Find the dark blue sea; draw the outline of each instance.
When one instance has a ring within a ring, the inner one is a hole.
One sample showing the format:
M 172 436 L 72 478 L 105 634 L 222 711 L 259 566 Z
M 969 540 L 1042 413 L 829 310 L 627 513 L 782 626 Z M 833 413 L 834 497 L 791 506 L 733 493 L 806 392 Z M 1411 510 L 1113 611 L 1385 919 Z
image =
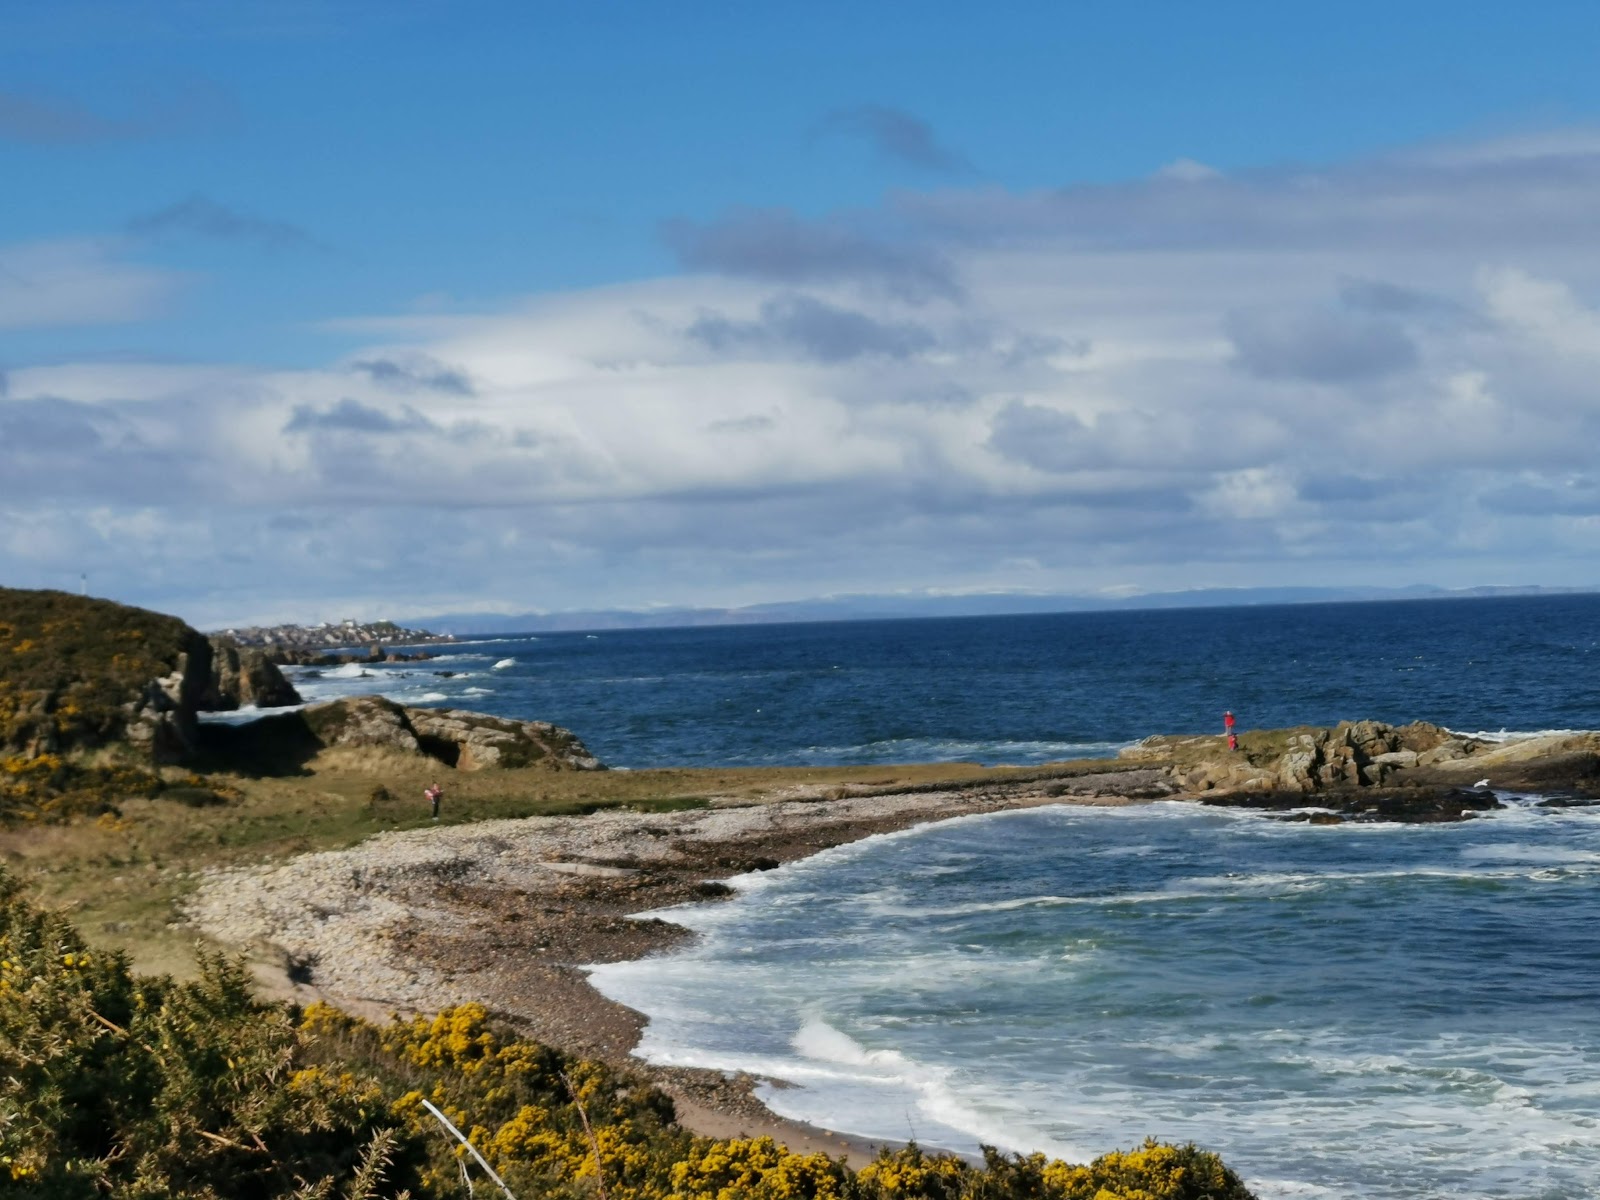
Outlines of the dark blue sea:
M 701 935 L 673 955 L 593 968 L 597 987 L 650 1017 L 640 1052 L 658 1062 L 748 1071 L 792 1085 L 762 1092 L 777 1111 L 850 1132 L 974 1152 L 982 1144 L 1082 1159 L 1155 1136 L 1216 1149 L 1264 1199 L 1559 1200 L 1600 1197 L 1600 809 L 1542 807 L 1537 796 L 1502 794 L 1505 809 L 1462 824 L 1312 826 L 1173 801 L 1112 809 L 1053 807 L 959 819 L 865 840 L 736 881 L 733 899 L 667 912 Z M 1225 707 L 1248 729 L 1371 717 L 1496 735 L 1600 726 L 1600 597 L 1581 596 L 545 635 L 452 646 L 431 663 L 333 671 L 301 682 L 311 696 L 379 689 L 408 702 L 465 706 L 566 724 L 613 765 L 807 764 L 958 759 L 1019 764 L 1109 751 L 1154 732 L 1218 732 Z
M 1152 733 L 1219 732 L 1223 709 L 1235 710 L 1244 729 L 1333 723 L 1341 719 L 1428 720 L 1465 732 L 1600 726 L 1600 596 L 1580 596 L 1314 605 L 548 634 L 503 637 L 443 647 L 433 662 L 382 667 L 347 667 L 295 680 L 308 699 L 378 690 L 405 702 L 466 707 L 508 716 L 549 720 L 574 730 L 602 760 L 613 765 L 805 765 L 952 760 L 1021 764 L 1104 753 Z

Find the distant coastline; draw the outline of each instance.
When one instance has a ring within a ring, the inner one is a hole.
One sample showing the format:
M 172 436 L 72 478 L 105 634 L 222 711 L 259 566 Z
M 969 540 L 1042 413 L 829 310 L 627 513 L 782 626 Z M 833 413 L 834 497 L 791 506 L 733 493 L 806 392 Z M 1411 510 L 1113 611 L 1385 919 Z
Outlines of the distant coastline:
M 266 626 L 247 626 L 214 631 L 240 646 L 316 650 L 344 647 L 448 643 L 457 640 L 452 635 L 435 633 L 426 629 L 404 627 L 390 621 L 360 622 L 353 620 L 310 625 L 289 623 Z
M 494 634 L 596 631 L 852 621 L 1138 611 L 1439 600 L 1550 597 L 1596 594 L 1596 587 L 1494 586 L 1449 589 L 1428 585 L 1416 585 L 1400 588 L 1334 587 L 1208 588 L 1120 596 L 1006 592 L 966 593 L 853 594 L 725 608 L 684 606 L 508 612 L 444 612 L 415 618 L 432 629 L 446 630 L 457 639 Z

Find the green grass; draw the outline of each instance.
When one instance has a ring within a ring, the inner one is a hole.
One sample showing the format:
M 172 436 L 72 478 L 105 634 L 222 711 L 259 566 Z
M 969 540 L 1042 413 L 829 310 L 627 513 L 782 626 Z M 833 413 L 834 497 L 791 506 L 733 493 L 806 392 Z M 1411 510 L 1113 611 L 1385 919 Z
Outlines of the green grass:
M 116 815 L 0 829 L 0 860 L 42 903 L 67 913 L 95 946 L 127 949 L 141 970 L 193 974 L 196 934 L 177 922 L 179 902 L 195 887 L 195 874 L 209 867 L 260 862 L 306 852 L 347 847 L 382 831 L 432 827 L 423 789 L 436 779 L 445 786 L 442 825 L 534 816 L 577 816 L 610 809 L 661 813 L 699 809 L 717 800 L 754 803 L 803 795 L 842 795 L 1076 774 L 1098 765 L 1078 762 L 1053 769 L 987 769 L 966 763 L 907 766 L 554 772 L 542 769 L 454 772 L 429 762 L 371 751 L 334 750 L 307 759 L 285 776 L 211 771 L 204 782 L 225 797 L 220 803 L 188 804 L 188 779 L 172 781 L 176 796 L 120 798 Z M 372 799 L 380 786 L 388 799 Z

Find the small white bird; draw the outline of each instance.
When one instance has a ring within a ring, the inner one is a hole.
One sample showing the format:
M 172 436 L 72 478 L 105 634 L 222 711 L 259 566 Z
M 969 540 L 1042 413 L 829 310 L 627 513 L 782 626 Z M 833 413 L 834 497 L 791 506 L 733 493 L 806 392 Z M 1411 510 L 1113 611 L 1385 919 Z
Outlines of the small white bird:
M 1473 786 L 1477 788 L 1485 788 L 1489 786 L 1490 781 L 1487 777 L 1476 782 Z

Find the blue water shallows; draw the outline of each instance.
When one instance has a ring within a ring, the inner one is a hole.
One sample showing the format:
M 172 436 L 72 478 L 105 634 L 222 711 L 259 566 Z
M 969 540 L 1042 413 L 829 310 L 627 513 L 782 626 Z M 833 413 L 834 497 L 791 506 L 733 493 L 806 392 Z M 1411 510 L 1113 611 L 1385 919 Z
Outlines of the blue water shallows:
M 868 840 L 741 881 L 733 900 L 670 912 L 701 935 L 686 950 L 661 958 L 596 967 L 592 979 L 604 993 L 650 1016 L 640 1052 L 653 1061 L 757 1072 L 798 1085 L 762 1092 L 777 1112 L 845 1131 L 974 1151 L 980 1143 L 1082 1159 L 1153 1136 L 1215 1148 L 1265 1197 L 1586 1197 L 1600 1194 L 1600 810 L 1523 807 L 1455 826 L 1308 825 L 1166 802 L 1124 809 L 1039 809 L 964 819 Z
M 1244 729 L 1332 723 L 1342 719 L 1428 720 L 1467 732 L 1600 726 L 1600 596 L 1399 602 L 552 634 L 502 638 L 441 647 L 434 662 L 290 672 L 309 701 L 370 690 L 410 703 L 464 707 L 517 718 L 549 720 L 574 730 L 602 760 L 616 767 L 814 765 L 953 760 L 1022 764 L 1107 753 L 1151 733 L 1219 732 L 1223 708 L 1236 710 Z

